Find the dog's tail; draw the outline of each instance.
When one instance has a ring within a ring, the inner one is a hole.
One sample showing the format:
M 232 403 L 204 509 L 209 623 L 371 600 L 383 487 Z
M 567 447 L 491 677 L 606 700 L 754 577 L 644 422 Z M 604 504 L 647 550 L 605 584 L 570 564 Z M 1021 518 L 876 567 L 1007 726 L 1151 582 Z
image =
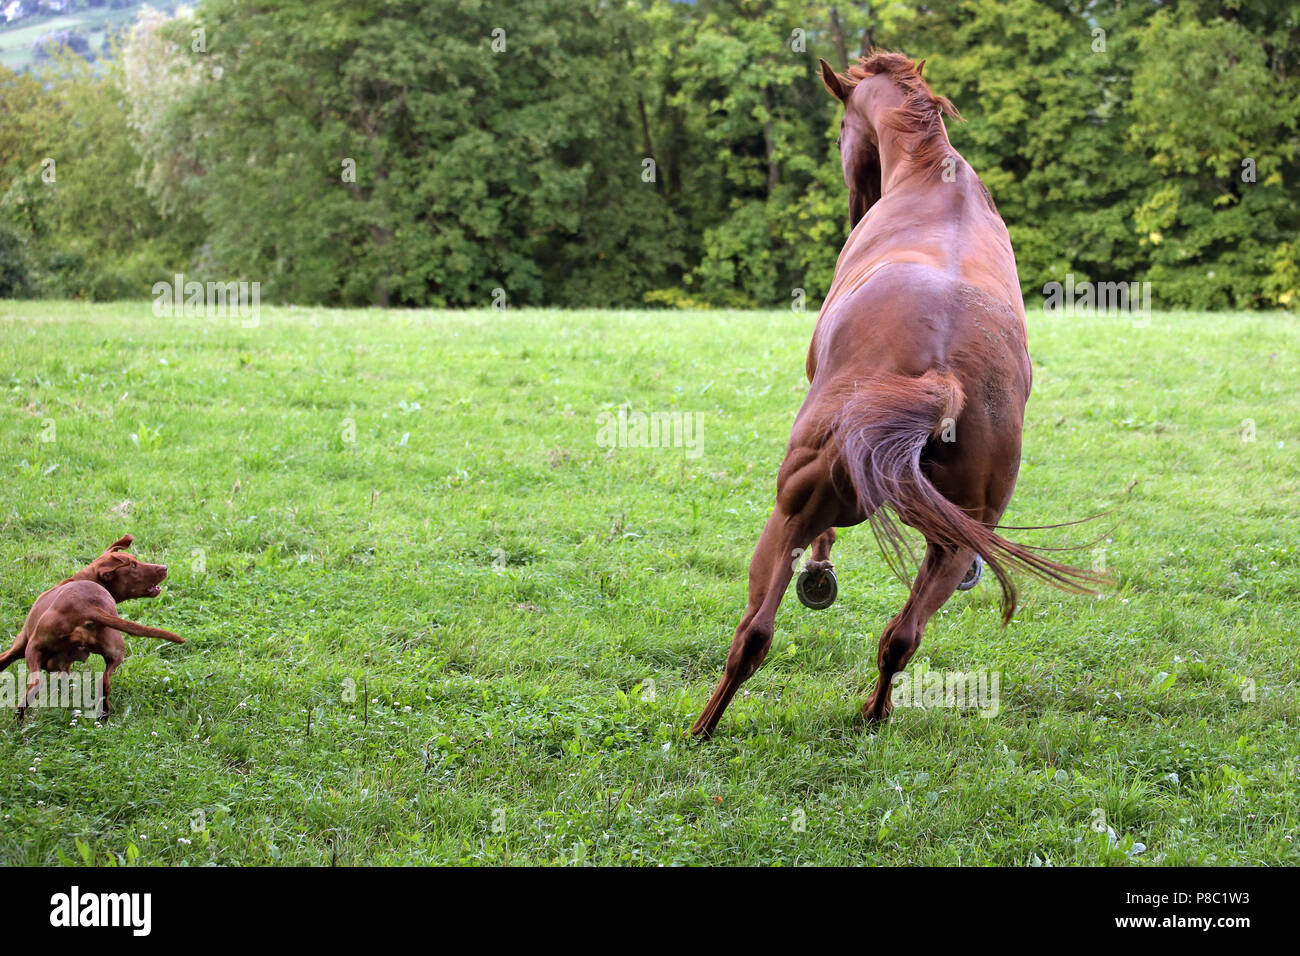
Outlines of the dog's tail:
M 905 523 L 921 532 L 929 542 L 949 548 L 974 550 L 992 570 L 1002 588 L 1001 605 L 1004 626 L 1015 614 L 1017 594 L 1008 570 L 1016 568 L 1063 590 L 1089 594 L 1110 581 L 1105 575 L 1065 565 L 1042 556 L 1037 549 L 1008 540 L 946 499 L 934 486 L 921 467 L 921 454 L 928 442 L 957 420 L 966 400 L 961 384 L 952 374 L 932 370 L 919 377 L 888 375 L 863 384 L 852 394 L 833 422 L 832 430 L 861 507 L 867 515 L 887 562 L 906 584 L 907 544 L 897 523 L 884 506 L 889 506 Z
M 132 635 L 158 638 L 181 644 L 185 643 L 185 639 L 169 631 L 151 627 L 127 620 L 96 607 L 88 614 L 89 618 L 99 624 L 108 626 Z

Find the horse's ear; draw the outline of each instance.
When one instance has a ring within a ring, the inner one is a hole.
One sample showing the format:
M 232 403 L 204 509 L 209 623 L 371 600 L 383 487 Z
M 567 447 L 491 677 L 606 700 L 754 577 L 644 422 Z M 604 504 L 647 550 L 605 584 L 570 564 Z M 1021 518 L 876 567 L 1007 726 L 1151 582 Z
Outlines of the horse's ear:
M 917 62 L 915 69 L 918 76 L 922 76 L 923 69 L 926 63 L 926 59 L 923 59 Z
M 819 59 L 823 81 L 828 91 L 843 103 L 847 100 L 848 91 L 838 75 L 824 59 Z
M 106 553 L 121 551 L 125 551 L 133 542 L 133 538 L 129 533 L 121 537 L 108 548 Z

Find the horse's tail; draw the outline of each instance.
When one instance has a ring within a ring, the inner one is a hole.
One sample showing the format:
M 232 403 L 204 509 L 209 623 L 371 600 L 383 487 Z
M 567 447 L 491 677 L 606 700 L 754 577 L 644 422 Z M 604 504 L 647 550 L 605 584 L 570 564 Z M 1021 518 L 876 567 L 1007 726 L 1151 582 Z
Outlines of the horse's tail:
M 921 376 L 885 375 L 855 390 L 833 422 L 832 431 L 861 506 L 868 517 L 886 560 L 903 581 L 908 548 L 896 521 L 883 506 L 888 505 L 907 524 L 922 533 L 927 541 L 943 547 L 974 550 L 993 572 L 1002 588 L 1001 606 L 1004 625 L 1010 621 L 1016 609 L 1016 590 L 1008 571 L 1013 568 L 1032 575 L 1056 587 L 1076 593 L 1093 593 L 1108 581 L 1105 575 L 1065 565 L 1042 556 L 1037 549 L 1005 539 L 996 530 L 957 507 L 939 492 L 921 468 L 921 454 L 928 442 L 954 423 L 966 402 L 962 386 L 952 374 L 932 370 Z
M 108 626 L 132 635 L 156 638 L 184 644 L 185 640 L 179 636 L 169 631 L 140 624 L 120 617 L 96 607 L 87 614 L 89 618 L 99 624 Z

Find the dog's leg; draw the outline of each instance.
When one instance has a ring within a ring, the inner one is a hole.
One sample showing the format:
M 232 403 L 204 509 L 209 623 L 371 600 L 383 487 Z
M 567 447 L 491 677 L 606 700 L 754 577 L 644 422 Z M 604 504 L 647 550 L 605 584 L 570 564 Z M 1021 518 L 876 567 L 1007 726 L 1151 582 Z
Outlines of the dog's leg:
M 109 647 L 104 649 L 103 654 L 106 664 L 105 670 L 102 679 L 102 694 L 99 706 L 99 718 L 107 718 L 111 712 L 109 696 L 112 676 L 124 659 L 124 651 Z M 124 649 L 124 643 L 119 639 L 118 643 L 122 643 Z
M 42 673 L 47 667 L 47 653 L 49 649 L 59 647 L 60 643 L 57 636 L 63 623 L 61 615 L 53 609 L 47 609 L 41 616 L 27 639 L 24 651 L 24 657 L 28 672 L 27 690 L 18 712 L 18 719 L 23 721 L 27 709 L 30 705 L 40 684 Z
M 41 661 L 33 655 L 27 655 L 27 661 L 29 672 L 25 694 L 17 712 L 17 720 L 20 722 L 24 720 L 26 712 L 34 699 L 42 679 Z
M 927 548 L 908 600 L 902 609 L 884 630 L 880 639 L 878 653 L 879 678 L 874 691 L 862 709 L 869 720 L 878 721 L 887 718 L 893 709 L 891 696 L 893 676 L 903 670 L 921 642 L 923 630 L 929 619 L 951 596 L 969 569 L 975 552 L 942 548 L 927 542 Z

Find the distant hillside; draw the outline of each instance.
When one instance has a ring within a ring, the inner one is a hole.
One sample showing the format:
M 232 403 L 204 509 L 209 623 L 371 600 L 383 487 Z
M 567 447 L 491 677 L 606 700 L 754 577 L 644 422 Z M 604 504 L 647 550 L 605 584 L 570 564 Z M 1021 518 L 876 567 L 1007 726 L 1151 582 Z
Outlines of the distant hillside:
M 180 4 L 174 0 L 157 0 L 148 4 L 134 0 L 0 0 L 0 65 L 17 72 L 29 70 L 46 57 L 45 50 L 51 44 L 69 48 L 91 62 L 98 62 L 109 57 L 109 38 L 129 27 L 145 6 L 170 12 Z

